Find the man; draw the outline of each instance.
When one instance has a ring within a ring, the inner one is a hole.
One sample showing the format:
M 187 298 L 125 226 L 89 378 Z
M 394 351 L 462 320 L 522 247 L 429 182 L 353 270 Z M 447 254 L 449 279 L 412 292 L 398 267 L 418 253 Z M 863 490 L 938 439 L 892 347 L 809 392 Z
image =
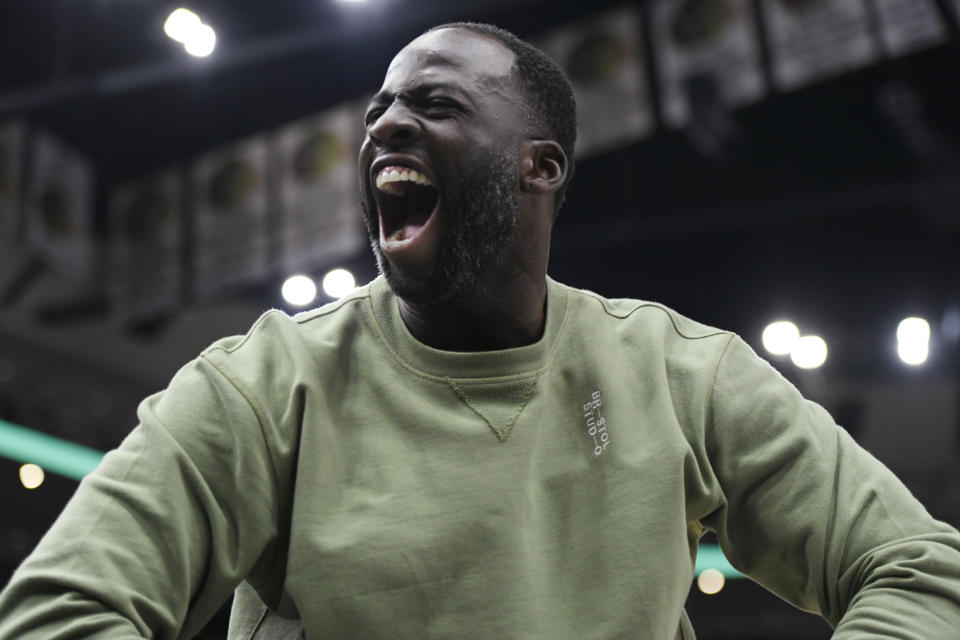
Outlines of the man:
M 190 638 L 236 589 L 231 638 L 694 638 L 683 608 L 700 535 L 713 529 L 733 565 L 794 604 L 824 616 L 840 638 L 950 638 L 960 630 L 960 534 L 931 518 L 900 483 L 732 334 L 700 325 L 654 303 L 604 299 L 546 278 L 550 228 L 569 178 L 574 139 L 572 94 L 560 71 L 539 52 L 495 27 L 457 24 L 428 31 L 396 55 L 366 115 L 367 137 L 360 155 L 362 206 L 383 277 L 335 304 L 294 317 L 269 312 L 244 336 L 219 341 L 178 373 L 167 390 L 140 405 L 141 425 L 85 480 L 64 513 L 0 597 L 0 638 Z

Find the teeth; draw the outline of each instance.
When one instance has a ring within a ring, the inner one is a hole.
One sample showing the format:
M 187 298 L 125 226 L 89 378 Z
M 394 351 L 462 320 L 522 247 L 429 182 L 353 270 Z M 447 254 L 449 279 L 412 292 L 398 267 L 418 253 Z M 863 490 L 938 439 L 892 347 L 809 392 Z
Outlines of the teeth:
M 415 170 L 405 167 L 393 166 L 389 166 L 383 168 L 377 175 L 375 180 L 377 188 L 383 190 L 384 184 L 407 181 L 426 186 L 432 186 L 432 184 L 426 176 Z

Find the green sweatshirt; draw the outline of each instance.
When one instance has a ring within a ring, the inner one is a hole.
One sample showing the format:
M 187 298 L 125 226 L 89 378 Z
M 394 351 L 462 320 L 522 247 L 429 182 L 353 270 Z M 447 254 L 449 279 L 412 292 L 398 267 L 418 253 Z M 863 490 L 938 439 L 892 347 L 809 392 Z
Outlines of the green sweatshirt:
M 139 425 L 82 484 L 58 520 L 0 596 L 0 639 L 191 638 L 239 585 L 230 637 L 267 637 L 282 627 L 297 637 L 299 626 L 279 618 L 300 618 L 307 638 L 665 639 L 694 637 L 683 610 L 701 534 L 713 529 L 733 566 L 797 606 L 824 616 L 842 640 L 886 638 L 946 639 L 960 635 L 960 534 L 932 518 L 895 477 L 734 335 L 697 324 L 655 303 L 607 299 L 549 281 L 545 334 L 535 345 L 485 353 L 442 352 L 417 343 L 406 330 L 387 284 L 381 278 L 343 300 L 295 317 L 269 311 L 243 336 L 220 340 L 177 373 L 168 389 L 142 402 Z

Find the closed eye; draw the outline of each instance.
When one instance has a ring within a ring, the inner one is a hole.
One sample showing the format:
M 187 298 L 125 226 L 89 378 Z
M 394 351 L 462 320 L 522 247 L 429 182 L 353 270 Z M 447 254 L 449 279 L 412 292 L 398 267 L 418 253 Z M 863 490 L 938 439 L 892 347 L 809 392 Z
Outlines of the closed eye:
M 384 113 L 385 109 L 381 107 L 376 107 L 378 108 L 373 108 L 367 111 L 365 115 L 364 122 L 367 127 L 371 126 Z
M 460 106 L 455 102 L 451 100 L 443 98 L 431 98 L 423 102 L 421 108 L 429 115 L 434 117 L 451 115 L 460 110 Z
M 433 98 L 426 101 L 426 106 L 429 108 L 452 108 L 457 107 L 457 104 L 451 100 L 444 98 Z
M 457 101 L 447 97 L 426 97 L 417 99 L 413 96 L 408 96 L 404 101 L 408 107 L 425 114 L 428 117 L 440 119 L 450 117 L 456 113 L 464 110 L 463 106 Z M 366 127 L 371 127 L 387 110 L 388 104 L 371 105 L 363 118 Z

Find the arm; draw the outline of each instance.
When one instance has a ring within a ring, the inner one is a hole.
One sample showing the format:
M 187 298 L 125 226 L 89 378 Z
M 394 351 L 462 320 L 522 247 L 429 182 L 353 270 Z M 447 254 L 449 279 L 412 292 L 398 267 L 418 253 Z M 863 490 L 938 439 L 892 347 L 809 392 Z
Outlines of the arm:
M 227 599 L 236 585 L 254 568 L 267 572 L 274 566 L 280 506 L 275 465 L 263 432 L 262 416 L 223 374 L 202 357 L 180 370 L 167 391 L 144 400 L 139 409 L 140 425 L 82 483 L 62 514 L 0 595 L 0 637 L 4 640 L 87 638 L 191 638 Z
M 718 365 L 710 406 L 706 438 L 707 452 L 723 493 L 722 505 L 703 522 L 716 531 L 725 554 L 739 570 L 802 609 L 819 613 L 836 629 L 835 639 L 922 639 L 955 637 L 960 627 L 960 533 L 933 518 L 888 469 L 855 443 L 820 406 L 803 399 L 795 389 L 737 337 L 732 338 Z

